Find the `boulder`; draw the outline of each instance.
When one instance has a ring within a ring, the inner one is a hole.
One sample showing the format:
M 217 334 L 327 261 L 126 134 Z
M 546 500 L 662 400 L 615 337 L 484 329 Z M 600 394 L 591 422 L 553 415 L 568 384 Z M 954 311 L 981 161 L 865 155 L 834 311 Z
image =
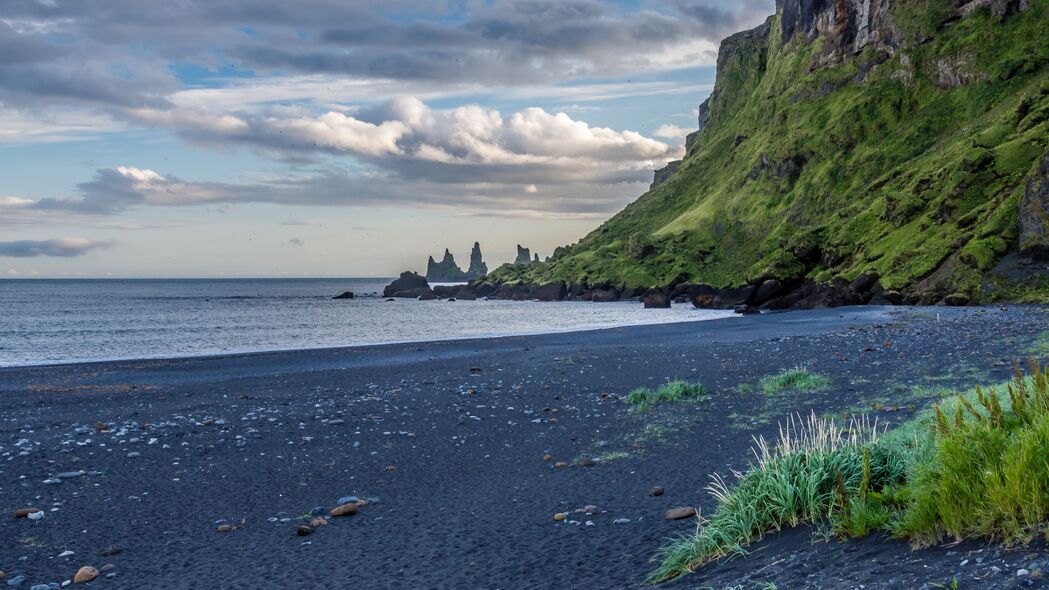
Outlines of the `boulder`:
M 95 568 L 91 566 L 84 566 L 78 570 L 74 577 L 74 582 L 79 584 L 91 582 L 99 576 L 100 572 Z
M 490 296 L 497 289 L 494 285 L 490 283 L 484 282 L 472 287 L 472 291 L 476 294 L 476 296 L 481 298 Z
M 541 301 L 559 301 L 564 299 L 567 294 L 567 287 L 564 281 L 556 281 L 534 287 L 531 294 L 534 299 Z
M 1049 261 L 1049 152 L 1047 152 L 1036 173 L 1028 182 L 1024 195 L 1019 207 L 1019 224 L 1020 228 L 1019 243 L 1020 256 L 1026 262 L 1042 262 Z
M 354 293 L 350 291 L 346 291 L 341 294 L 334 297 L 332 298 L 336 300 L 349 299 L 354 299 Z
M 849 288 L 860 294 L 864 294 L 870 291 L 878 285 L 879 276 L 875 273 L 866 273 L 860 275 L 849 284 Z
M 970 299 L 968 295 L 961 293 L 952 293 L 944 298 L 940 303 L 940 304 L 948 306 L 964 306 L 970 304 Z
M 781 295 L 786 290 L 783 284 L 778 279 L 768 279 L 760 283 L 756 290 L 752 303 L 755 305 L 761 305 Z
M 734 313 L 742 315 L 752 315 L 760 313 L 759 308 L 751 306 L 747 304 L 741 304 L 733 307 Z
M 600 303 L 605 302 L 613 302 L 619 300 L 619 293 L 614 289 L 596 289 L 591 292 L 590 297 L 591 301 Z
M 439 298 L 436 294 L 431 291 L 427 291 L 418 295 L 418 300 L 423 301 L 435 300 Z
M 646 292 L 641 299 L 645 309 L 663 309 L 671 307 L 671 302 L 669 296 L 658 290 L 653 289 Z
M 469 301 L 475 301 L 478 297 L 474 292 L 467 288 L 460 288 L 456 293 L 455 297 L 460 300 Z
M 668 510 L 664 513 L 664 518 L 667 520 L 681 520 L 695 516 L 697 513 L 696 509 L 692 507 L 684 507 L 682 508 L 676 508 Z
M 425 278 L 413 272 L 407 271 L 401 274 L 399 278 L 395 280 L 383 290 L 383 297 L 398 297 L 397 293 L 404 292 L 410 292 L 420 290 L 430 291 L 429 283 Z

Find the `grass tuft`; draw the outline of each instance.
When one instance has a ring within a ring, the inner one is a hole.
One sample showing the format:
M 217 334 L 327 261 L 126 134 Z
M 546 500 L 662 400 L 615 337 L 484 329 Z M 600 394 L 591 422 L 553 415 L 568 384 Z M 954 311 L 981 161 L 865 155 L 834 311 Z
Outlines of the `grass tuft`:
M 636 411 L 644 413 L 649 411 L 652 407 L 661 403 L 686 401 L 699 402 L 707 401 L 709 397 L 701 384 L 678 380 L 663 385 L 654 390 L 646 388 L 636 388 L 628 394 L 627 401 L 634 406 Z
M 831 382 L 829 378 L 821 374 L 810 371 L 802 367 L 798 367 L 779 374 L 766 377 L 761 380 L 760 387 L 765 394 L 774 395 L 787 391 L 808 392 L 820 391 L 828 388 Z
M 661 550 L 662 563 L 649 579 L 654 582 L 670 580 L 720 558 L 745 553 L 745 547 L 769 532 L 804 523 L 826 524 L 840 537 L 860 537 L 882 529 L 921 545 L 946 539 L 987 538 L 1009 544 L 1029 542 L 1038 535 L 1049 534 L 1049 464 L 1044 455 L 1049 446 L 1049 380 L 1042 366 L 1031 360 L 1028 377 L 1017 366 L 1013 381 L 1002 388 L 985 390 L 981 388 L 949 398 L 895 430 L 881 433 L 863 417 L 842 428 L 831 419 L 811 417 L 805 424 L 795 418 L 780 429 L 779 443 L 772 447 L 762 438 L 755 439 L 755 460 L 745 472 L 737 472 L 732 486 L 717 474 L 708 489 L 717 501 L 710 518 L 702 518 L 695 534 L 681 537 Z

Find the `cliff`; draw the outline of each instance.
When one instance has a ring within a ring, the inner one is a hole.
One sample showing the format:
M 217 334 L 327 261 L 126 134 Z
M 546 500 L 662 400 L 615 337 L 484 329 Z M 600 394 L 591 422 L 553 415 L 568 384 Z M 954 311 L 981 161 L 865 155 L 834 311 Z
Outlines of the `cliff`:
M 1046 162 L 1049 157 L 1049 0 L 778 0 L 776 14 L 758 28 L 728 37 L 721 45 L 715 89 L 700 109 L 699 130 L 688 137 L 686 158 L 657 173 L 652 189 L 589 235 L 545 262 L 497 269 L 490 278 L 496 284 L 543 284 L 558 280 L 581 286 L 607 285 L 626 290 L 704 283 L 719 288 L 775 282 L 789 288 L 804 284 L 846 284 L 865 276 L 879 276 L 881 287 L 915 303 L 1049 299 L 1049 279 L 1044 260 L 1049 247 Z

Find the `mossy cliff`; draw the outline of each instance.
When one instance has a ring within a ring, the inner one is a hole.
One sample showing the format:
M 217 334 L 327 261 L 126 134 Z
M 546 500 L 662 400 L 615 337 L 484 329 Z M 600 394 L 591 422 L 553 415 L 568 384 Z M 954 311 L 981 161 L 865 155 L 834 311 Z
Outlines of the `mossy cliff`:
M 700 110 L 700 130 L 689 137 L 685 159 L 661 172 L 651 190 L 576 244 L 559 249 L 548 262 L 499 268 L 488 279 L 497 284 L 542 284 L 560 280 L 577 285 L 607 285 L 631 289 L 700 283 L 726 288 L 773 278 L 787 285 L 877 274 L 882 286 L 930 303 L 959 292 L 971 299 L 1046 299 L 1049 292 L 1045 262 L 1049 253 L 1049 153 L 1049 0 L 779 0 L 776 14 L 759 28 L 726 38 L 721 47 L 715 91 Z

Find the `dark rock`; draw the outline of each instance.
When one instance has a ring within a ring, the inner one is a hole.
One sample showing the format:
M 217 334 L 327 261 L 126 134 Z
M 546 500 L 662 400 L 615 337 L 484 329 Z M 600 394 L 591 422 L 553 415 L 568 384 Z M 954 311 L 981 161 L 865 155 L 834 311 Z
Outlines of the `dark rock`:
M 961 293 L 953 293 L 942 299 L 941 304 L 949 306 L 964 306 L 969 304 L 970 300 L 969 296 Z
M 736 305 L 733 309 L 734 313 L 744 315 L 752 315 L 760 313 L 759 309 L 746 304 L 742 304 L 740 305 Z
M 866 293 L 872 289 L 877 285 L 879 277 L 876 273 L 866 273 L 860 275 L 849 284 L 849 288 L 860 294 Z
M 619 300 L 619 293 L 613 289 L 596 289 L 590 293 L 590 300 L 594 302 L 611 302 Z
M 309 526 L 305 525 L 297 526 L 296 533 L 299 536 L 307 536 L 313 533 L 313 528 Z
M 1049 261 L 1049 152 L 1047 152 L 1036 174 L 1029 181 L 1019 208 L 1019 224 L 1020 228 L 1019 243 L 1020 256 L 1026 262 L 1042 262 Z
M 778 279 L 769 279 L 760 283 L 755 293 L 752 303 L 755 305 L 761 305 L 781 295 L 785 290 L 784 286 Z
M 455 302 L 458 300 L 454 297 L 450 297 L 446 300 L 449 302 Z
M 671 307 L 671 299 L 664 293 L 654 289 L 646 292 L 642 297 L 643 305 L 645 309 L 663 309 Z
M 532 298 L 542 301 L 561 301 L 567 296 L 567 288 L 564 281 L 555 281 L 547 284 L 534 287 L 531 294 Z
M 664 495 L 664 488 L 661 486 L 655 486 L 649 491 L 649 495 L 653 497 L 658 497 Z
M 471 280 L 486 276 L 488 273 L 488 269 L 487 264 L 483 261 L 483 257 L 480 248 L 479 243 L 476 241 L 471 252 L 470 265 L 466 273 L 468 280 Z
M 654 189 L 668 180 L 677 170 L 683 162 L 682 160 L 676 160 L 668 163 L 664 168 L 656 170 L 654 173 L 654 179 L 650 186 L 650 190 Z
M 532 264 L 532 260 L 530 250 L 527 248 L 525 248 L 518 244 L 517 247 L 517 256 L 513 264 L 522 265 L 527 265 Z
M 383 290 L 383 297 L 398 297 L 397 293 L 403 292 L 408 293 L 420 290 L 430 291 L 429 283 L 425 278 L 413 272 L 407 271 L 401 274 L 399 278 L 395 280 Z M 416 298 L 420 293 L 415 293 Z
M 476 293 L 467 288 L 460 288 L 456 293 L 456 298 L 460 300 L 469 301 L 473 301 L 478 298 Z
M 692 517 L 697 514 L 696 509 L 692 507 L 684 507 L 682 508 L 676 508 L 668 510 L 664 513 L 664 518 L 667 520 L 680 520 Z
M 418 300 L 423 301 L 435 300 L 439 298 L 435 293 L 431 292 L 425 292 L 418 295 Z
M 690 299 L 695 307 L 707 309 L 731 309 L 738 305 L 749 304 L 756 291 L 753 286 L 719 289 L 705 285 L 695 285 L 690 290 Z
M 337 296 L 336 296 L 332 298 L 338 300 L 345 299 L 354 299 L 354 293 L 350 291 L 347 291 Z
M 442 261 L 438 263 L 434 260 L 432 256 L 428 259 L 426 278 L 428 281 L 441 282 L 462 282 L 470 279 L 455 262 L 453 256 L 448 249 L 446 249 Z

